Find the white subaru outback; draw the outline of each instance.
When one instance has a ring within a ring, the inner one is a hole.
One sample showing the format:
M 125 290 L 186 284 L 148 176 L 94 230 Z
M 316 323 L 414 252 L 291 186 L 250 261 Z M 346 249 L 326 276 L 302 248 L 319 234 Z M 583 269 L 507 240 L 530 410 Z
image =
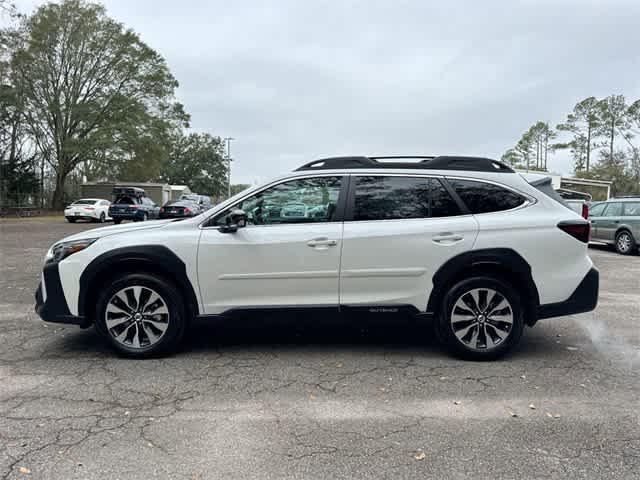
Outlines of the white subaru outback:
M 46 256 L 41 283 L 36 293 L 36 311 L 46 321 L 77 324 L 84 328 L 93 324 L 115 349 L 128 356 L 145 357 L 167 353 L 176 347 L 193 319 L 229 316 L 238 311 L 302 308 L 379 313 L 411 313 L 433 322 L 438 337 L 453 353 L 472 359 L 495 359 L 518 343 L 525 325 L 532 326 L 540 319 L 594 310 L 597 302 L 599 275 L 587 253 L 590 224 L 561 203 L 545 177 L 531 182 L 500 162 L 482 157 L 339 157 L 313 161 L 284 176 L 241 193 L 201 215 L 181 221 L 156 221 L 102 228 L 77 233 L 53 245 Z

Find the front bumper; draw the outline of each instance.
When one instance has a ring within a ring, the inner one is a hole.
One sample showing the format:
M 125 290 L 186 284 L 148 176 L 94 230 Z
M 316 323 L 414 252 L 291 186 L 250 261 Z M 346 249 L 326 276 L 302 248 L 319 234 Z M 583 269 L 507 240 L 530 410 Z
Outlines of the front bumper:
M 569 298 L 565 301 L 551 304 L 541 305 L 538 308 L 538 319 L 548 318 L 583 313 L 591 311 L 595 309 L 597 304 L 599 287 L 599 271 L 593 266 Z
M 55 323 L 62 323 L 78 325 L 84 328 L 90 327 L 90 321 L 82 317 L 71 315 L 61 285 L 57 263 L 51 263 L 44 266 L 42 280 L 35 293 L 35 312 L 45 321 Z

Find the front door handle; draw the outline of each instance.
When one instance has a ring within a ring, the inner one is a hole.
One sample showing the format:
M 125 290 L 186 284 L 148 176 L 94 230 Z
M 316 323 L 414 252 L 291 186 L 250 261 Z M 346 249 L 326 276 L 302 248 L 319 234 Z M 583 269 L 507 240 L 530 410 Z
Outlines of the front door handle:
M 320 237 L 308 241 L 307 244 L 310 247 L 314 248 L 319 247 L 323 247 L 336 246 L 337 244 L 337 240 L 333 239 L 329 239 L 326 237 Z
M 432 239 L 433 242 L 440 244 L 451 244 L 456 243 L 463 240 L 464 236 L 460 234 L 450 233 L 451 232 L 446 232 L 435 236 Z

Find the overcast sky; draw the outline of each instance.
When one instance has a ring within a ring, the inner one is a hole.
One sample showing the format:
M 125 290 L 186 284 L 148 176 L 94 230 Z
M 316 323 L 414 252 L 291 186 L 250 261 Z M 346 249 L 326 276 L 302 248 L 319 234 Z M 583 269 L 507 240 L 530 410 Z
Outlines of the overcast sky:
M 350 154 L 468 154 L 499 158 L 536 119 L 558 124 L 578 100 L 591 95 L 599 97 L 617 93 L 634 100 L 640 97 L 640 1 L 437 1 L 284 1 L 256 2 L 242 1 L 106 0 L 107 13 L 139 33 L 144 41 L 163 55 L 180 83 L 178 96 L 192 116 L 192 129 L 232 137 L 233 183 L 254 183 L 323 156 Z M 567 154 L 558 154 L 550 162 L 553 169 L 567 174 L 572 168 Z M 28 13 L 40 2 L 18 0 L 18 9 Z

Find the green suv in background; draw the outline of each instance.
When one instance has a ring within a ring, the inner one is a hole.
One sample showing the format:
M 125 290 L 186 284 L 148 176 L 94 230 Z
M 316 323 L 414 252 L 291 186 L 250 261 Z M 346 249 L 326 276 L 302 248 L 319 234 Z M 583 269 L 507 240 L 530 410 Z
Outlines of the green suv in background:
M 589 210 L 589 219 L 591 223 L 591 240 L 614 245 L 618 253 L 628 255 L 636 252 L 640 238 L 640 197 L 618 197 L 604 202 L 592 204 Z

